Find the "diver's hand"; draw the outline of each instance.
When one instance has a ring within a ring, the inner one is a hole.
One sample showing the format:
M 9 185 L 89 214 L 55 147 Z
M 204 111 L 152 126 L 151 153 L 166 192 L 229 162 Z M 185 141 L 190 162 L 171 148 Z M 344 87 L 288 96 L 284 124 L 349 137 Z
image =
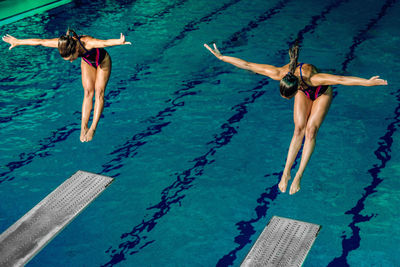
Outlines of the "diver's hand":
M 125 37 L 121 32 L 120 37 L 119 41 L 120 39 L 120 44 L 123 45 L 129 45 L 127 44 L 131 45 L 131 42 L 129 42 L 125 41 Z
M 214 48 L 213 50 L 210 46 L 209 46 L 206 44 L 204 44 L 204 47 L 208 49 L 211 53 L 219 59 L 222 60 L 223 55 L 220 52 L 217 47 L 215 43 L 213 44 Z
M 18 39 L 17 39 L 14 37 L 8 34 L 7 34 L 1 38 L 5 42 L 10 44 L 9 50 L 10 50 L 15 47 L 18 46 Z
M 371 86 L 380 85 L 385 85 L 389 84 L 387 82 L 387 80 L 379 79 L 380 76 L 374 76 L 372 77 L 368 80 Z

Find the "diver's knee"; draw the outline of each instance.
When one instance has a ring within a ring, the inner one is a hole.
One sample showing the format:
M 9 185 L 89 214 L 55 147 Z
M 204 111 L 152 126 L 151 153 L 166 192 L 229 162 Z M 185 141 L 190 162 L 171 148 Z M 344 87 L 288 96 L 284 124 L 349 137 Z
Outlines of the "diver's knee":
M 318 127 L 316 126 L 309 126 L 306 128 L 305 137 L 305 138 L 311 140 L 316 138 L 318 131 Z
M 84 92 L 84 96 L 87 97 L 91 97 L 89 96 L 93 97 L 94 93 L 94 87 L 92 85 L 86 84 L 84 82 L 83 86 Z
M 94 94 L 94 91 L 92 90 L 86 90 L 85 88 L 84 93 L 84 97 L 87 98 L 93 98 Z
M 95 93 L 96 99 L 104 99 L 104 95 L 105 89 L 103 88 L 96 88 Z
M 294 130 L 294 136 L 298 136 L 300 137 L 304 136 L 306 127 L 305 126 L 305 125 L 300 124 L 296 124 Z

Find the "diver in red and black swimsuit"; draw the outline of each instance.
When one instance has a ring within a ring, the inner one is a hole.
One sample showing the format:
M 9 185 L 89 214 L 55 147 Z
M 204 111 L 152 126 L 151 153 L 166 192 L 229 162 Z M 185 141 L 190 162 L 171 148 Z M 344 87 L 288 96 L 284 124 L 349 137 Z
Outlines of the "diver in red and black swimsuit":
M 320 96 L 325 93 L 325 91 L 329 89 L 329 85 L 310 86 L 304 81 L 302 73 L 302 67 L 304 63 L 301 63 L 297 65 L 299 67 L 301 82 L 302 82 L 299 88 L 307 97 L 313 101 L 317 99 Z M 313 69 L 315 67 L 311 65 Z
M 342 85 L 355 86 L 353 85 L 366 86 L 387 85 L 387 81 L 380 79 L 378 75 L 367 79 L 356 77 L 335 75 L 324 73 L 319 73 L 313 65 L 304 63 L 297 64 L 299 48 L 297 42 L 289 49 L 290 63 L 282 67 L 278 67 L 265 64 L 258 64 L 245 61 L 241 59 L 222 55 L 215 45 L 213 49 L 205 44 L 204 46 L 214 55 L 219 59 L 240 68 L 252 71 L 275 80 L 280 80 L 280 92 L 282 97 L 288 99 L 295 97 L 294 106 L 294 121 L 295 127 L 293 136 L 291 141 L 285 166 L 281 180 L 278 186 L 281 191 L 285 193 L 290 176 L 290 171 L 303 142 L 303 138 L 305 137 L 300 165 L 295 177 L 290 188 L 290 194 L 294 194 L 300 190 L 300 182 L 304 171 L 314 149 L 316 140 L 316 135 L 329 109 L 332 99 L 332 90 L 331 85 Z
M 85 143 L 92 140 L 104 106 L 104 93 L 111 71 L 111 58 L 104 48 L 111 46 L 131 44 L 125 41 L 125 37 L 121 32 L 120 39 L 114 39 L 102 40 L 87 36 L 79 36 L 72 30 L 68 30 L 66 34 L 58 38 L 48 39 L 17 39 L 12 36 L 8 35 L 3 36 L 3 40 L 11 45 L 9 49 L 21 45 L 29 45 L 33 46 L 40 45 L 48 47 L 58 48 L 62 58 L 72 62 L 81 56 L 82 83 L 84 90 L 84 97 L 82 107 L 82 115 L 80 140 Z M 95 103 L 92 123 L 89 129 L 88 124 L 93 104 L 93 98 L 95 95 Z
M 88 51 L 82 43 L 81 40 L 82 37 L 84 37 L 84 36 L 80 36 L 76 39 L 78 40 L 81 47 L 86 51 L 85 54 L 81 55 L 82 59 L 91 66 L 97 68 L 102 62 L 104 58 L 108 55 L 107 51 L 103 48 L 94 48 L 89 51 Z

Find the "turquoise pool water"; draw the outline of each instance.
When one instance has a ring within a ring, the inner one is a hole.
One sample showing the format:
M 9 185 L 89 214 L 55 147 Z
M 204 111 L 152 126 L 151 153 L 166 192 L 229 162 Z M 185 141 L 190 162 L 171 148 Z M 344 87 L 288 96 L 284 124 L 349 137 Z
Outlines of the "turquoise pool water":
M 6 229 L 78 169 L 99 173 L 117 178 L 114 183 L 30 262 L 32 266 L 238 266 L 271 217 L 275 215 L 316 223 L 323 227 L 303 266 L 400 266 L 398 255 L 399 231 L 400 145 L 399 140 L 400 104 L 398 48 L 400 44 L 400 3 L 394 0 L 380 1 L 333 0 L 329 1 L 257 1 L 241 0 L 205 1 L 183 0 L 179 1 L 139 0 L 135 1 L 79 1 L 0 27 L 2 35 L 7 33 L 20 38 L 50 38 L 61 35 L 69 26 L 81 34 L 89 34 L 98 38 L 117 38 L 122 31 L 134 45 L 108 48 L 113 61 L 112 75 L 106 91 L 106 106 L 94 140 L 83 144 L 79 140 L 80 112 L 83 93 L 78 62 L 72 64 L 61 59 L 56 49 L 40 47 L 18 47 L 9 52 L 5 43 L 1 43 L 3 68 L 0 77 L 0 233 Z M 203 43 L 215 41 L 223 53 L 256 62 L 280 65 L 286 64 L 288 43 L 297 37 L 303 41 L 300 61 L 313 63 L 324 71 L 364 77 L 379 75 L 390 82 L 388 87 L 335 87 L 335 97 L 329 113 L 319 132 L 316 149 L 304 175 L 301 192 L 293 196 L 278 193 L 277 186 L 292 134 L 292 101 L 283 100 L 278 93 L 278 83 L 233 67 L 217 60 L 203 48 Z

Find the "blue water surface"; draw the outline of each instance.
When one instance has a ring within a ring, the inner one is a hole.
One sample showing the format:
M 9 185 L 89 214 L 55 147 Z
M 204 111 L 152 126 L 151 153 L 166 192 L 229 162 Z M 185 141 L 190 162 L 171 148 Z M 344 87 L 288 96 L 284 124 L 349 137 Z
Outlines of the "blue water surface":
M 250 0 L 197 1 L 193 0 L 77 1 L 1 27 L 1 34 L 11 34 L 18 38 L 52 38 L 61 36 L 69 26 L 79 34 L 88 34 L 100 39 L 117 38 L 123 32 L 132 45 L 107 48 L 113 62 L 112 74 L 106 90 L 106 105 L 93 142 L 79 142 L 82 93 L 79 62 L 70 63 L 61 59 L 56 49 L 41 47 L 17 47 L 9 52 L 7 43 L 2 43 L 0 87 L 0 233 L 5 230 L 78 169 L 115 177 L 115 182 L 31 261 L 29 266 L 238 266 L 272 216 L 276 215 L 321 224 L 322 229 L 303 266 L 398 266 L 400 183 L 399 125 L 400 121 L 400 79 L 398 75 L 400 36 L 400 1 L 346 0 L 312 1 L 276 0 L 272 1 Z M 335 96 L 330 111 L 318 134 L 317 145 L 303 178 L 301 191 L 293 196 L 279 193 L 277 188 L 293 130 L 293 100 L 287 101 L 280 97 L 277 82 L 218 61 L 202 45 L 215 41 L 223 53 L 250 61 L 281 66 L 288 62 L 287 47 L 297 38 L 301 41 L 300 61 L 314 64 L 325 72 L 369 78 L 377 74 L 389 81 L 386 87 L 334 87 Z

